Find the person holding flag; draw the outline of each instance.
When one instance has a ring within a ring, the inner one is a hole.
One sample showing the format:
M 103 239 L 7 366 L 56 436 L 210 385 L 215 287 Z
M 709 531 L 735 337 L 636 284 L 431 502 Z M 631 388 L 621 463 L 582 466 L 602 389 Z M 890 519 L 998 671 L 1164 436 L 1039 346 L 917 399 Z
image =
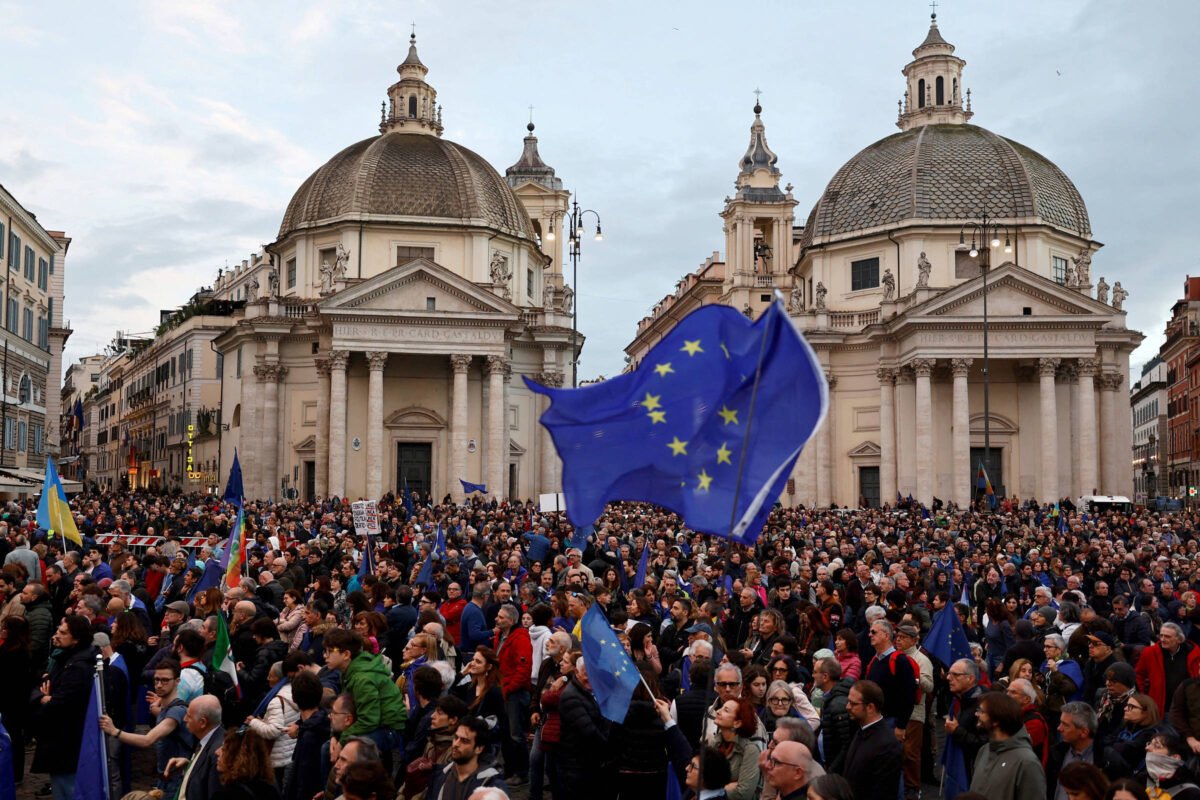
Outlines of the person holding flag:
M 37 744 L 31 770 L 35 773 L 49 773 L 53 800 L 73 800 L 76 796 L 76 774 L 82 759 L 81 754 L 85 736 L 85 719 L 89 712 L 89 699 L 93 697 L 96 651 L 92 644 L 93 632 L 90 620 L 82 615 L 69 615 L 64 617 L 52 639 L 52 645 L 61 649 L 47 678 L 35 694 L 36 712 L 33 729 L 36 733 Z M 79 788 L 87 791 L 86 800 L 107 800 L 107 780 L 100 786 L 89 785 L 86 780 Z M 94 716 L 91 733 L 101 738 L 99 752 L 103 752 L 98 716 Z M 100 757 L 97 752 L 88 752 L 88 760 L 106 762 L 107 756 Z

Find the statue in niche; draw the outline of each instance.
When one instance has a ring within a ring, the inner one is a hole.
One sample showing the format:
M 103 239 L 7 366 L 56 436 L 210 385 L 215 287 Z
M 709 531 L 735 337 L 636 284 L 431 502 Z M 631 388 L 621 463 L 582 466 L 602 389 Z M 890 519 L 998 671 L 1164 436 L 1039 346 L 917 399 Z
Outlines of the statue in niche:
M 894 277 L 890 269 L 885 269 L 881 281 L 884 290 L 883 297 L 883 301 L 891 301 L 894 299 L 896 287 Z
M 1123 289 L 1120 281 L 1116 281 L 1112 288 L 1112 306 L 1115 310 L 1119 311 L 1123 310 L 1123 304 L 1129 295 L 1128 291 Z
M 502 253 L 494 251 L 489 267 L 490 278 L 493 286 L 501 288 L 504 298 L 509 299 L 511 295 L 510 290 L 508 285 L 511 278 L 511 273 L 508 263 L 508 257 Z
M 804 307 L 802 281 L 797 279 L 791 289 L 788 307 L 789 312 L 796 313 L 803 311 Z
M 826 298 L 828 291 L 822 282 L 818 281 L 814 289 L 815 299 L 815 308 L 818 310 L 825 310 L 826 306 Z
M 268 291 L 267 295 L 268 299 L 273 299 L 278 296 L 279 284 L 279 279 L 278 272 L 274 269 L 270 269 L 267 276 L 268 286 Z
M 1065 274 L 1064 285 L 1069 288 L 1076 288 L 1078 285 L 1077 274 L 1073 266 L 1067 266 Z
M 346 275 L 350 255 L 350 251 L 346 249 L 342 243 L 338 242 L 336 250 L 335 259 L 332 275 L 332 280 L 340 280 Z
M 251 275 L 245 285 L 246 297 L 246 302 L 257 302 L 260 286 L 256 273 Z
M 1108 299 L 1109 286 L 1103 276 L 1098 279 L 1096 294 L 1096 300 L 1107 305 Z
M 922 251 L 919 258 L 917 266 L 918 272 L 918 277 L 916 285 L 917 288 L 924 288 L 928 287 L 932 266 L 926 255 L 926 252 Z
M 1090 266 L 1092 258 L 1089 249 L 1085 247 L 1072 260 L 1075 266 L 1075 272 L 1077 281 L 1076 286 L 1085 286 L 1089 284 L 1090 280 Z
M 564 313 L 571 313 L 573 307 L 574 289 L 569 285 L 564 285 L 561 291 L 562 307 Z
M 548 272 L 545 276 L 544 294 L 543 303 L 544 307 L 548 308 L 553 306 L 557 292 L 557 289 L 554 283 L 553 274 Z
M 332 293 L 333 278 L 335 267 L 326 260 L 321 265 L 319 269 L 321 280 L 321 292 L 323 295 Z

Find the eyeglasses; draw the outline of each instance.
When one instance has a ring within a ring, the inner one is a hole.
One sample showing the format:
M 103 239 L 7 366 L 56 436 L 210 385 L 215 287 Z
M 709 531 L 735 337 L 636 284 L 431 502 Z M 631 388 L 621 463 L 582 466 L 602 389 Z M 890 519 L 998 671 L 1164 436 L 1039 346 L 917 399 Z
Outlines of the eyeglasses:
M 699 770 L 699 766 L 694 762 L 690 762 L 685 766 L 685 771 Z
M 153 679 L 153 683 L 158 684 L 162 683 L 162 684 L 174 682 L 179 679 L 172 677 L 162 677 L 154 676 Z
M 787 673 L 789 669 L 785 666 L 780 666 L 778 667 L 774 667 L 769 670 L 773 673 Z
M 967 677 L 968 673 L 951 671 L 946 673 L 948 677 Z
M 741 683 L 734 681 L 732 682 L 715 682 L 715 686 L 722 688 L 734 688 L 739 686 Z
M 781 705 L 785 706 L 789 705 L 793 702 L 791 698 L 785 697 L 777 697 L 775 698 L 770 698 L 768 701 L 769 704 L 776 705 Z
M 799 764 L 777 760 L 773 755 L 768 757 L 767 764 L 771 769 L 777 766 L 789 766 L 795 768 L 800 768 Z
M 1143 711 L 1144 709 L 1139 705 L 1131 703 L 1126 703 L 1126 710 L 1134 710 Z

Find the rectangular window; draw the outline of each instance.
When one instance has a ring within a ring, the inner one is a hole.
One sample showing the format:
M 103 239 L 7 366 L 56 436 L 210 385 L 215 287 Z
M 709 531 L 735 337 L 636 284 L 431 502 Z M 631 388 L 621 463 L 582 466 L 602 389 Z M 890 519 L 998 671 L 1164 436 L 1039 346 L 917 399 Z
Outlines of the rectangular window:
M 426 297 L 426 311 L 436 311 L 436 297 Z
M 236 352 L 235 375 L 236 378 L 241 378 L 242 374 L 242 348 L 239 347 Z
M 10 268 L 19 268 L 20 264 L 21 240 L 19 236 L 10 231 L 9 244 L 8 264 Z
M 43 258 L 39 258 L 38 261 L 37 284 L 40 289 L 45 290 L 48 288 L 48 282 L 49 268 L 47 260 Z
M 37 342 L 38 346 L 44 349 L 48 349 L 48 328 L 46 318 L 39 315 L 37 322 L 38 341 Z
M 1052 256 L 1052 279 L 1057 283 L 1061 285 L 1065 284 L 1068 265 L 1068 259 L 1057 256 Z
M 297 262 L 294 257 L 286 262 L 286 288 L 290 289 L 296 287 L 297 275 Z
M 534 297 L 534 270 L 531 268 L 527 268 L 527 297 L 531 299 Z
M 47 319 L 48 327 L 52 327 L 54 323 L 54 297 L 47 298 Z M 92 381 L 96 381 L 95 377 Z
M 399 266 L 410 262 L 417 259 L 422 258 L 432 261 L 434 258 L 434 248 L 425 247 L 397 246 L 397 258 L 396 265 Z
M 0 224 L 0 259 L 2 259 L 4 254 L 5 236 L 5 226 L 2 224 Z
M 56 255 L 52 254 L 50 258 L 49 267 L 49 273 L 54 275 L 56 264 Z
M 36 275 L 36 255 L 34 251 L 31 247 L 26 246 L 25 251 L 25 263 L 24 274 L 25 278 L 31 282 L 35 281 Z
M 34 333 L 33 323 L 34 317 L 32 308 L 25 308 L 23 315 L 22 337 L 28 341 L 32 342 Z
M 28 424 L 24 421 L 20 421 L 18 424 L 17 443 L 18 450 L 24 453 L 27 449 Z
M 4 433 L 5 448 L 9 450 L 15 449 L 16 443 L 16 427 L 15 420 L 11 418 L 5 418 Z
M 968 250 L 955 250 L 955 278 L 961 280 L 968 280 L 977 277 L 981 272 L 981 265 L 978 257 L 971 257 Z
M 874 288 L 880 286 L 879 258 L 870 258 L 851 262 L 851 291 L 856 291 Z
M 33 452 L 38 455 L 42 454 L 44 450 L 44 429 L 42 425 L 33 425 Z

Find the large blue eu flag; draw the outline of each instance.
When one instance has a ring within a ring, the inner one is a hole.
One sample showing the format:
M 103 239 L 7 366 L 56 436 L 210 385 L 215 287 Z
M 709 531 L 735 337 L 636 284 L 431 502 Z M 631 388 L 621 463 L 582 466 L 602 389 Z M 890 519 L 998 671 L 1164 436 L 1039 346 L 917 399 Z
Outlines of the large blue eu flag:
M 689 314 L 649 352 L 635 371 L 579 389 L 551 389 L 525 379 L 531 390 L 547 395 L 553 402 L 540 419 L 552 437 L 563 464 L 563 483 L 568 516 L 577 527 L 593 523 L 611 500 L 648 501 L 677 512 L 691 529 L 751 544 L 757 537 L 801 450 L 823 419 L 828 401 L 827 385 L 819 363 L 777 299 L 756 322 L 728 306 L 708 305 Z

